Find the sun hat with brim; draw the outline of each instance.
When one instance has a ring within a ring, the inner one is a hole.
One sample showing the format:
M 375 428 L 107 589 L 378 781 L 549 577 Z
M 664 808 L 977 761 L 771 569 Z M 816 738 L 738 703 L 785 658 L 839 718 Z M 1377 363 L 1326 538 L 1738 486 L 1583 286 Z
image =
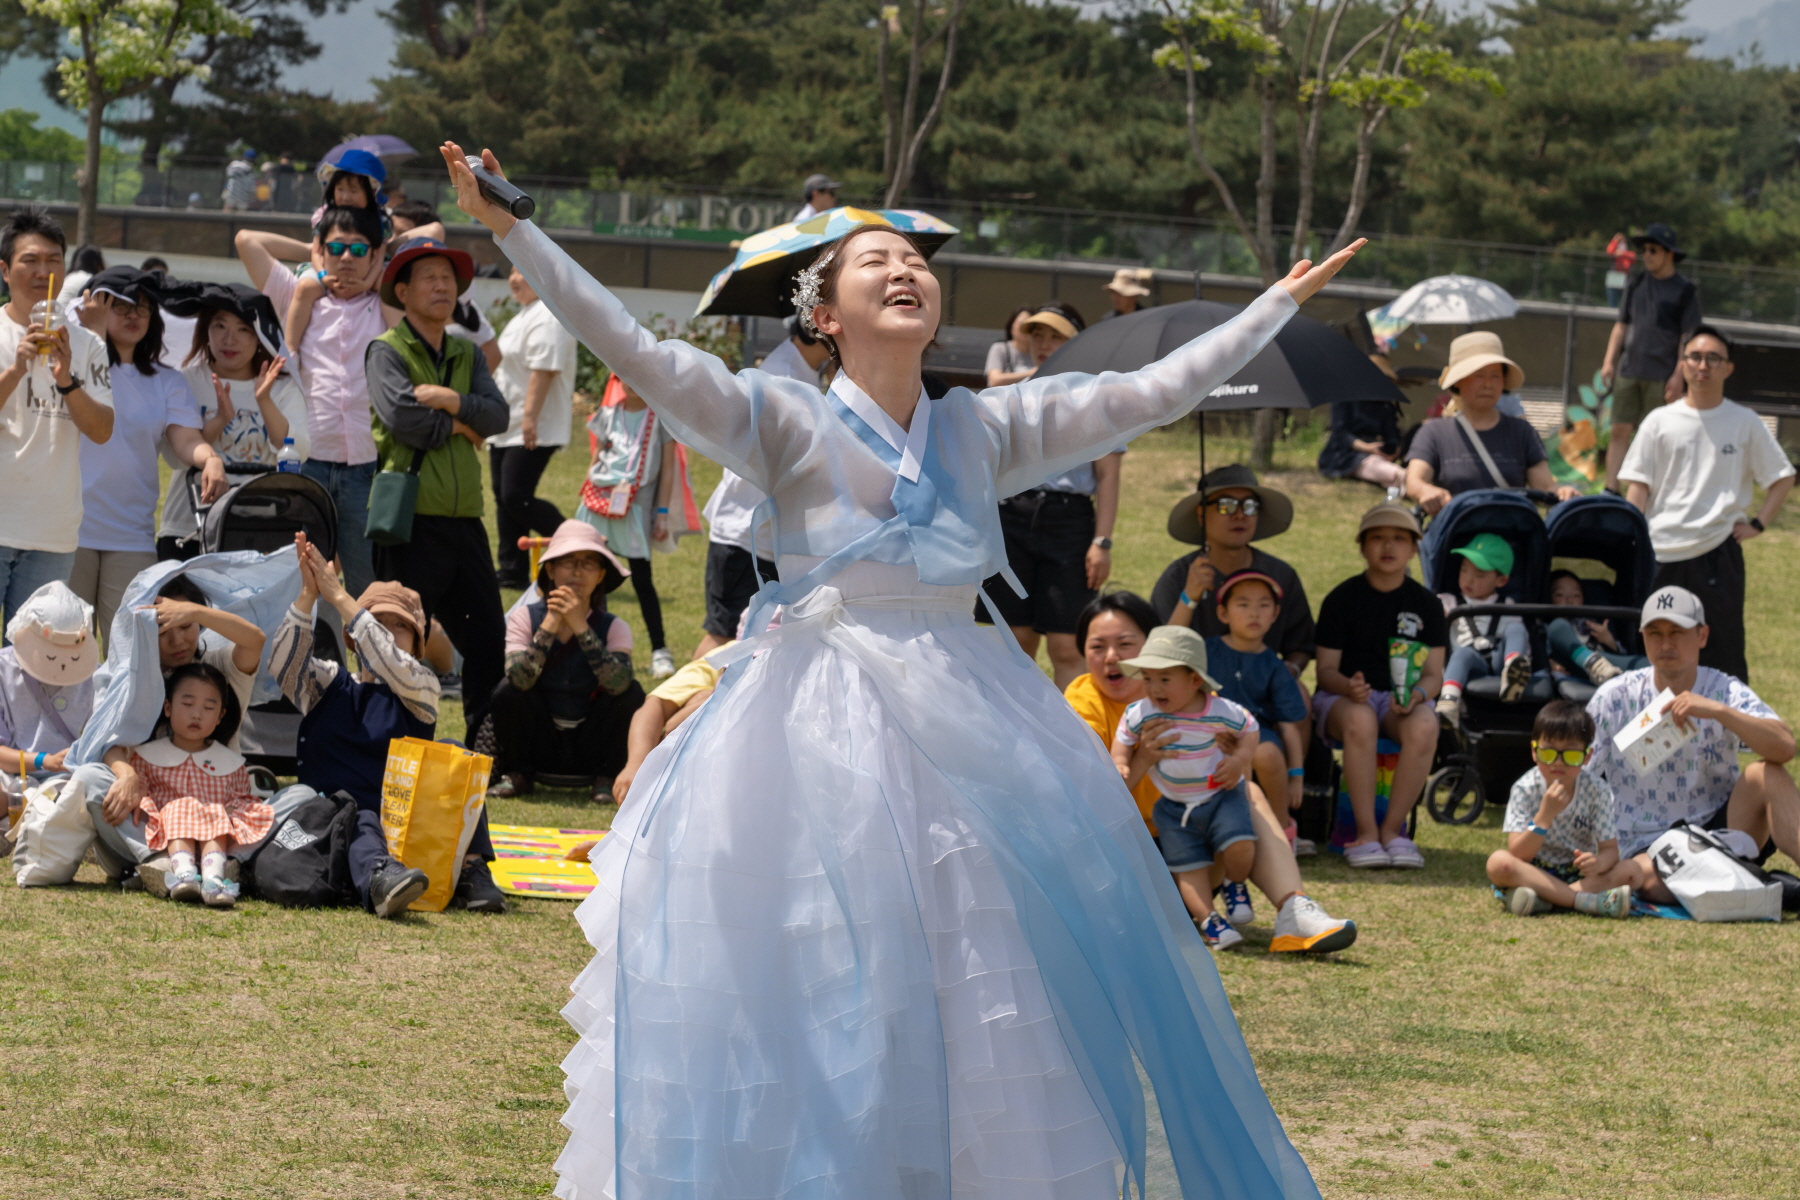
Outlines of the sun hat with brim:
M 93 607 L 79 597 L 62 581 L 53 581 L 32 592 L 6 625 L 6 636 L 11 642 L 20 668 L 34 680 L 56 689 L 84 682 L 92 677 L 100 662 L 98 643 L 92 629 Z
M 1137 679 L 1145 669 L 1166 670 L 1186 668 L 1197 672 L 1212 691 L 1219 691 L 1222 686 L 1207 673 L 1207 653 L 1204 639 L 1192 629 L 1184 626 L 1159 626 L 1150 631 L 1142 650 L 1132 659 L 1122 661 L 1120 665 L 1126 675 Z
M 396 308 L 402 307 L 394 292 L 397 276 L 409 264 L 433 255 L 444 257 L 450 261 L 457 281 L 459 294 L 468 288 L 474 277 L 474 266 L 472 258 L 467 252 L 453 248 L 436 239 L 418 238 L 402 244 L 390 260 L 382 276 L 381 298 L 384 303 Z
M 1657 222 L 1649 225 L 1643 234 L 1632 236 L 1629 240 L 1641 253 L 1646 243 L 1654 243 L 1669 251 L 1676 262 L 1682 261 L 1687 255 L 1678 248 L 1675 231 L 1669 226 L 1663 223 Z
M 1359 542 L 1362 535 L 1376 528 L 1398 528 L 1410 532 L 1416 540 L 1423 535 L 1417 518 L 1409 508 L 1397 502 L 1383 502 L 1377 504 L 1362 515 L 1357 533 Z
M 380 157 L 366 150 L 353 149 L 345 151 L 329 162 L 321 162 L 317 169 L 317 175 L 324 189 L 325 195 L 329 197 L 334 177 L 341 172 L 362 175 L 370 179 L 374 185 L 375 199 L 378 206 L 387 204 L 387 197 L 383 187 L 388 169 Z
M 1439 376 L 1439 386 L 1450 388 L 1473 373 L 1489 365 L 1500 364 L 1504 366 L 1504 388 L 1509 391 L 1516 391 L 1524 384 L 1523 368 L 1505 355 L 1502 341 L 1497 334 L 1484 330 L 1461 335 L 1452 341 L 1449 352 L 1449 361 Z
M 1278 604 L 1284 599 L 1284 593 L 1279 583 L 1271 576 L 1263 572 L 1252 570 L 1242 570 L 1228 576 L 1216 585 L 1214 590 L 1217 604 L 1221 606 L 1226 604 L 1231 590 L 1241 583 L 1254 581 L 1264 583 L 1270 590 L 1273 598 Z
M 1514 552 L 1504 538 L 1492 533 L 1477 534 L 1467 545 L 1452 550 L 1451 554 L 1462 556 L 1479 569 L 1510 576 L 1514 565 Z
M 98 292 L 134 304 L 147 301 L 153 304 L 161 303 L 161 279 L 128 265 L 114 265 L 95 273 L 83 287 L 86 292 Z
M 593 552 L 600 556 L 604 569 L 602 581 L 596 588 L 596 595 L 608 594 L 623 584 L 629 575 L 629 570 L 608 547 L 605 537 L 591 525 L 576 519 L 567 519 L 554 532 L 547 547 L 540 553 L 538 588 L 546 596 L 552 587 L 545 569 L 555 559 L 579 552 Z
M 1053 311 L 1032 313 L 1026 320 L 1025 327 L 1028 331 L 1034 326 L 1040 326 L 1058 333 L 1066 339 L 1073 339 L 1078 332 L 1073 323 L 1061 314 Z
M 1116 271 L 1111 281 L 1103 287 L 1109 291 L 1122 296 L 1140 298 L 1150 295 L 1150 289 L 1140 282 L 1141 276 L 1138 270 L 1123 268 Z
M 386 614 L 400 618 L 415 632 L 417 640 L 414 651 L 415 655 L 422 651 L 427 635 L 427 626 L 421 600 L 417 592 L 394 581 L 378 581 L 369 585 L 358 599 L 358 607 L 376 616 Z
M 1254 470 L 1238 463 L 1217 468 L 1200 478 L 1197 490 L 1180 500 L 1170 509 L 1166 532 L 1175 540 L 1194 545 L 1205 545 L 1205 533 L 1199 510 L 1216 492 L 1246 488 L 1254 493 L 1259 503 L 1256 527 L 1251 540 L 1260 540 L 1281 534 L 1289 528 L 1293 519 L 1292 501 L 1282 492 L 1259 484 Z
M 197 318 L 209 311 L 230 312 L 252 327 L 262 348 L 273 358 L 286 353 L 282 329 L 271 300 L 267 295 L 246 284 L 185 281 L 165 288 L 161 305 L 169 315 L 186 318 Z

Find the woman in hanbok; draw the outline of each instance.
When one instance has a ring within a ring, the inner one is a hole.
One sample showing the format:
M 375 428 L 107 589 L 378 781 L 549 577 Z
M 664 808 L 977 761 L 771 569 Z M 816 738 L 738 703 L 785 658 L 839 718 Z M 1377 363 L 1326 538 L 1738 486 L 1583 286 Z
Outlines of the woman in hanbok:
M 1006 568 L 996 502 L 1181 416 L 1242 367 L 1351 255 L 1299 266 L 1234 319 L 1141 372 L 1058 376 L 928 400 L 920 362 L 940 323 L 940 290 L 917 246 L 884 226 L 851 232 L 802 273 L 796 306 L 842 363 L 829 392 L 751 369 L 735 374 L 716 356 L 655 336 L 539 229 L 483 199 L 457 145 L 443 146 L 461 208 L 480 221 L 556 316 L 643 397 L 679 438 L 770 495 L 781 582 L 760 592 L 719 691 L 648 758 L 593 863 L 600 884 L 576 916 L 596 952 L 565 1011 L 581 1040 L 565 1061 L 569 1140 L 556 1164 L 564 1199 L 1109 1200 L 1143 1187 L 1146 1123 L 1139 1064 L 1154 1089 L 1183 1193 L 1190 1197 L 1317 1197 L 1317 1188 L 1263 1093 L 1214 968 L 1124 785 L 1082 721 L 1000 627 L 977 626 L 971 615 L 981 580 Z

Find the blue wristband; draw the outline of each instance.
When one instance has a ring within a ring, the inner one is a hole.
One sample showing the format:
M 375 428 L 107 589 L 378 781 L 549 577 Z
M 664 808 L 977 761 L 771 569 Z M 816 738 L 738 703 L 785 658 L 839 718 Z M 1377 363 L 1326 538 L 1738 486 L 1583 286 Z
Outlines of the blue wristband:
M 668 515 L 670 511 L 668 507 L 660 507 L 656 509 L 657 515 Z
M 1180 604 L 1191 609 L 1197 607 L 1194 602 L 1184 590 L 1180 594 Z
M 1537 835 L 1546 839 L 1551 831 L 1547 828 L 1539 825 L 1534 822 L 1528 823 L 1527 832 Z
M 42 770 L 46 757 L 46 752 L 38 752 L 35 756 L 33 770 Z
M 1298 767 L 1288 769 L 1288 778 L 1299 778 L 1304 776 L 1304 767 Z

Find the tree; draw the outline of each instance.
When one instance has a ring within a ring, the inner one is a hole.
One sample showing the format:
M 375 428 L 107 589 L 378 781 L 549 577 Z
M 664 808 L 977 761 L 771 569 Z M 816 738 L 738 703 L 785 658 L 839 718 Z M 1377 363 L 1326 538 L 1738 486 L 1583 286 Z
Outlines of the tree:
M 937 29 L 926 38 L 927 0 L 914 0 L 909 33 L 900 26 L 898 6 L 883 7 L 877 20 L 878 40 L 877 72 L 883 113 L 883 173 L 887 181 L 884 206 L 895 207 L 910 185 L 921 152 L 943 112 L 954 69 L 957 34 L 968 0 L 954 0 L 953 6 L 937 10 L 945 15 Z M 890 40 L 902 36 L 909 37 L 905 90 L 900 110 L 896 116 L 889 80 L 888 63 Z M 935 95 L 924 115 L 915 121 L 924 56 L 942 38 L 944 48 Z
M 79 51 L 78 57 L 65 57 L 57 64 L 63 96 L 72 106 L 87 108 L 87 131 L 77 241 L 84 243 L 94 241 L 98 202 L 100 139 L 107 105 L 145 91 L 159 78 L 206 77 L 208 68 L 187 56 L 191 41 L 221 34 L 247 37 L 252 25 L 218 0 L 22 0 L 27 12 L 57 20 Z
M 1429 41 L 1433 29 L 1426 21 L 1434 0 L 1375 0 L 1352 7 L 1351 0 L 1159 0 L 1172 41 L 1156 53 L 1157 64 L 1181 69 L 1186 88 L 1185 121 L 1191 151 L 1256 260 L 1265 286 L 1280 278 L 1288 261 L 1304 257 L 1311 236 L 1320 141 L 1329 102 L 1335 100 L 1357 114 L 1356 167 L 1339 229 L 1321 257 L 1349 243 L 1366 201 L 1374 135 L 1392 110 L 1419 107 L 1427 97 L 1426 80 L 1496 82 L 1485 68 L 1460 65 L 1448 49 Z M 1211 161 L 1202 138 L 1199 76 L 1213 64 L 1198 49 L 1211 42 L 1248 56 L 1254 65 L 1250 86 L 1259 107 L 1260 164 L 1255 184 L 1255 222 L 1247 220 L 1233 187 Z M 1284 106 L 1293 108 L 1297 194 L 1288 259 L 1277 253 L 1274 205 Z M 1277 426 L 1275 410 L 1258 410 L 1252 444 L 1252 466 L 1267 469 Z

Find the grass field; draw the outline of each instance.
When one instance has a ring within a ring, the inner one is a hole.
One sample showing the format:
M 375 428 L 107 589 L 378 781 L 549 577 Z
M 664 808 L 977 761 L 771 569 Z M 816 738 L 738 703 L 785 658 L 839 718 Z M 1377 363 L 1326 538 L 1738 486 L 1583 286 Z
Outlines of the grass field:
M 566 904 L 525 900 L 500 919 L 453 912 L 379 923 L 358 912 L 294 912 L 252 902 L 227 915 L 104 890 L 91 866 L 74 887 L 0 893 L 0 1198 L 525 1197 L 550 1194 L 562 1103 L 558 1063 L 573 1041 L 557 1012 L 588 954 Z M 1684 922 L 1509 918 L 1488 897 L 1481 862 L 1500 841 L 1496 812 L 1475 828 L 1419 827 L 1431 865 L 1421 873 L 1357 877 L 1333 860 L 1304 863 L 1313 893 L 1363 929 L 1354 949 L 1319 961 L 1268 956 L 1266 911 L 1245 948 L 1220 959 L 1222 974 L 1270 1095 L 1328 1197 L 1772 1197 L 1800 1195 L 1792 1131 L 1800 1125 L 1799 926 L 1703 927 Z M 1317 444 L 1303 433 L 1281 446 L 1275 482 L 1296 497 L 1295 528 L 1267 546 L 1299 568 L 1315 601 L 1357 567 L 1352 517 L 1376 496 L 1370 487 L 1324 483 L 1309 468 Z M 1793 613 L 1800 582 L 1800 515 L 1750 544 L 1752 658 L 1758 691 L 1789 718 L 1800 712 L 1800 658 Z M 1127 460 L 1116 582 L 1145 593 L 1178 547 L 1163 532 L 1167 507 L 1194 483 L 1192 429 L 1140 438 Z M 684 659 L 700 637 L 702 544 L 655 563 L 673 650 Z M 566 792 L 494 803 L 496 821 L 602 827 L 612 814 Z M 560 503 L 573 496 L 581 462 L 567 451 L 554 461 L 542 491 Z M 647 642 L 629 586 L 613 605 Z M 703 500 L 717 469 L 696 461 L 694 487 Z M 1151 1195 L 1177 1196 L 1163 1164 Z M 1231 441 L 1213 437 L 1210 460 L 1229 461 Z M 461 714 L 450 704 L 440 731 L 458 734 Z

